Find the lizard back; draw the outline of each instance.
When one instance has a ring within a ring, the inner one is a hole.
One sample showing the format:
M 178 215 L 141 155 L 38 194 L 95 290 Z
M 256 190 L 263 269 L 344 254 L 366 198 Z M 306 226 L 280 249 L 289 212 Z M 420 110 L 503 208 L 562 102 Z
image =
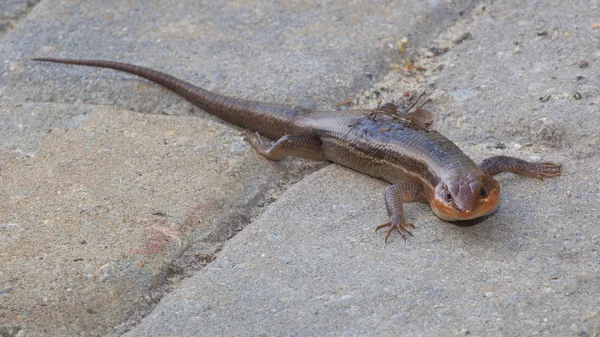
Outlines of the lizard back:
M 325 155 L 328 159 L 372 176 L 394 183 L 410 180 L 417 180 L 433 186 L 445 175 L 466 171 L 478 170 L 476 164 L 467 156 L 451 141 L 437 132 L 418 129 L 412 126 L 409 122 L 382 115 L 368 116 L 369 111 L 353 110 L 355 111 L 333 113 L 329 112 L 321 113 L 320 112 L 300 118 L 300 124 L 305 125 L 319 135 L 322 142 Z

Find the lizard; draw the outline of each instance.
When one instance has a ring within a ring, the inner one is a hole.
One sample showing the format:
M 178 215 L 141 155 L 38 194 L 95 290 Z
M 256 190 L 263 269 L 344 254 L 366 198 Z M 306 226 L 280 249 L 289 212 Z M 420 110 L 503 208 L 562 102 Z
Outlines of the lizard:
M 416 127 L 410 122 L 411 110 L 416 106 L 416 102 L 403 109 L 392 103 L 387 103 L 379 110 L 317 111 L 300 106 L 262 102 L 231 97 L 212 92 L 164 73 L 140 66 L 112 61 L 45 58 L 36 58 L 32 60 L 114 69 L 139 76 L 158 84 L 178 94 L 203 110 L 227 122 L 255 132 L 256 136 L 244 131 L 243 138 L 261 155 L 275 161 L 291 156 L 318 160 L 331 161 L 390 183 L 383 196 L 390 220 L 376 227 L 376 231 L 387 227 L 385 238 L 386 244 L 392 232 L 397 232 L 405 241 L 415 228 L 414 224 L 406 220 L 404 214 L 404 204 L 408 202 L 428 202 L 435 215 L 446 221 L 455 222 L 483 217 L 495 212 L 499 205 L 501 188 L 494 176 L 504 172 L 540 179 L 561 175 L 561 165 L 553 162 L 530 162 L 518 158 L 500 155 L 488 158 L 477 164 L 447 138 L 434 130 Z M 261 141 L 261 135 L 275 142 L 266 144 Z

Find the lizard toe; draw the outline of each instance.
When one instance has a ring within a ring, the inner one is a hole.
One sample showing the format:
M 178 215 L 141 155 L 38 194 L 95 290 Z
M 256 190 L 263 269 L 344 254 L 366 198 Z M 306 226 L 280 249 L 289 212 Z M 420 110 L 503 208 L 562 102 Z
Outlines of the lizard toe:
M 390 221 L 390 222 L 385 223 L 376 227 L 376 232 L 383 228 L 388 228 L 385 238 L 385 243 L 387 243 L 392 232 L 397 231 L 406 242 L 406 237 L 405 233 L 413 237 L 413 235 L 410 229 L 414 229 L 415 227 L 413 223 L 404 221 L 403 223 L 394 223 Z

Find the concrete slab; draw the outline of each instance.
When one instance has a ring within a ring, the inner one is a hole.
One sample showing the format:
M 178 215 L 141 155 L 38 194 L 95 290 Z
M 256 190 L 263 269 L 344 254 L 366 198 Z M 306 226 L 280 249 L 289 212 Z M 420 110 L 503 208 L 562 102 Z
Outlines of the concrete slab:
M 3 99 L 15 102 L 29 100 L 46 102 L 53 101 L 67 103 L 114 104 L 145 112 L 180 114 L 187 112 L 179 99 L 157 88 L 138 92 L 135 87 L 139 80 L 131 80 L 131 76 L 109 72 L 99 81 L 96 75 L 101 71 L 43 65 L 27 62 L 27 58 L 44 56 L 93 58 L 125 61 L 155 68 L 222 93 L 260 100 L 283 102 L 321 108 L 334 108 L 336 103 L 355 96 L 361 90 L 368 89 L 373 80 L 385 74 L 389 63 L 402 61 L 401 55 L 393 47 L 405 36 L 419 36 L 411 40 L 416 45 L 430 40 L 447 25 L 474 6 L 475 0 L 462 0 L 454 4 L 414 2 L 411 7 L 389 2 L 301 2 L 297 3 L 248 1 L 158 1 L 150 3 L 113 1 L 94 2 L 53 0 L 40 3 L 17 31 L 10 36 L 1 51 L 11 68 L 22 70 L 8 72 L 5 84 L 0 87 Z M 438 20 L 424 25 L 424 21 L 432 17 Z M 112 83 L 106 85 L 109 75 Z
M 194 269 L 212 261 L 222 242 L 235 233 L 257 213 L 257 204 L 264 203 L 285 179 L 281 169 L 266 161 L 259 163 L 235 130 L 225 125 L 193 117 L 174 117 L 139 114 L 107 107 L 28 103 L 20 106 L 7 106 L 0 110 L 0 123 L 5 131 L 10 128 L 13 144 L 4 141 L 0 156 L 1 173 L 0 254 L 3 268 L 0 272 L 2 299 L 2 326 L 22 326 L 28 334 L 101 334 L 132 315 L 132 310 L 148 310 L 164 292 L 176 286 L 179 280 Z M 30 130 L 46 126 L 46 131 L 37 135 Z M 56 122 L 63 118 L 62 125 L 45 124 L 48 118 Z M 25 136 L 28 141 L 20 142 L 19 127 Z
M 40 0 L 5 0 L 0 3 L 0 38 L 4 36 L 7 32 L 15 28 L 18 24 L 19 20 L 26 16 L 29 10 L 37 4 Z
M 385 3 L 312 2 L 273 4 L 236 1 L 147 3 L 43 1 L 0 44 L 3 66 L 0 81 L 0 176 L 1 182 L 0 335 L 117 335 L 135 326 L 128 335 L 316 335 L 600 335 L 600 273 L 598 209 L 600 191 L 597 114 L 600 97 L 597 3 L 460 2 L 404 5 Z M 499 211 L 475 227 L 461 228 L 436 219 L 426 205 L 409 205 L 407 215 L 418 227 L 407 244 L 397 238 L 387 245 L 373 228 L 385 220 L 381 182 L 333 165 L 307 177 L 271 203 L 284 187 L 320 167 L 297 159 L 274 164 L 252 153 L 239 137 L 239 130 L 216 121 L 169 92 L 128 75 L 96 69 L 34 64 L 26 60 L 33 56 L 85 57 L 123 60 L 156 68 L 226 94 L 326 108 L 353 96 L 362 107 L 375 107 L 378 99 L 399 100 L 407 88 L 428 88 L 436 102 L 429 107 L 437 114 L 437 128 L 477 160 L 497 154 L 563 162 L 564 176 L 541 183 L 507 175 L 500 178 L 504 197 Z M 406 72 L 402 59 L 394 48 L 402 36 L 409 36 L 409 55 L 427 71 Z M 175 286 L 174 290 L 137 326 L 138 319 Z M 221 250 L 222 243 L 247 224 L 245 228 Z M 179 116 L 138 115 L 124 110 Z M 183 277 L 199 272 L 179 285 Z
M 381 198 L 386 184 L 337 166 L 331 166 L 308 177 L 288 190 L 254 222 L 226 244 L 216 261 L 186 281 L 176 290 L 165 297 L 153 312 L 125 336 L 286 335 L 303 336 L 322 335 L 349 336 L 368 335 L 372 336 L 533 335 L 537 334 L 560 335 L 594 334 L 598 328 L 597 238 L 593 233 L 580 233 L 580 228 L 562 226 L 572 214 L 548 211 L 556 205 L 558 199 L 546 191 L 556 188 L 536 182 L 516 181 L 508 187 L 509 193 L 501 212 L 475 227 L 460 227 L 438 220 L 425 205 L 412 204 L 406 209 L 417 226 L 414 237 L 405 242 L 397 238 L 386 246 L 380 233 L 376 234 L 373 228 L 387 219 Z M 549 205 L 545 213 L 530 212 L 536 204 Z M 512 190 L 529 189 L 531 194 L 520 195 Z

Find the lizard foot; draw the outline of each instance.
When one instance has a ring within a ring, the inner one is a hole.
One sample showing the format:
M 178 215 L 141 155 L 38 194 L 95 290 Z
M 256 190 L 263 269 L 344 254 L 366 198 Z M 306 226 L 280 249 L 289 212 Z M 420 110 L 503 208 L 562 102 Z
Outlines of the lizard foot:
M 543 181 L 543 178 L 549 178 L 559 176 L 561 173 L 561 165 L 556 163 L 550 162 L 540 162 L 538 163 L 533 163 L 531 170 L 534 178 L 538 179 Z
M 242 135 L 243 139 L 248 143 L 256 150 L 260 153 L 263 153 L 266 149 L 263 148 L 264 145 L 260 136 L 257 132 L 253 135 L 247 131 L 243 131 L 241 135 Z
M 392 232 L 397 231 L 406 242 L 406 237 L 404 233 L 405 232 L 411 236 L 413 236 L 411 229 L 415 229 L 413 223 L 402 220 L 400 221 L 395 217 L 391 217 L 389 222 L 380 225 L 376 228 L 376 232 L 381 229 L 389 227 L 385 239 L 386 244 Z

